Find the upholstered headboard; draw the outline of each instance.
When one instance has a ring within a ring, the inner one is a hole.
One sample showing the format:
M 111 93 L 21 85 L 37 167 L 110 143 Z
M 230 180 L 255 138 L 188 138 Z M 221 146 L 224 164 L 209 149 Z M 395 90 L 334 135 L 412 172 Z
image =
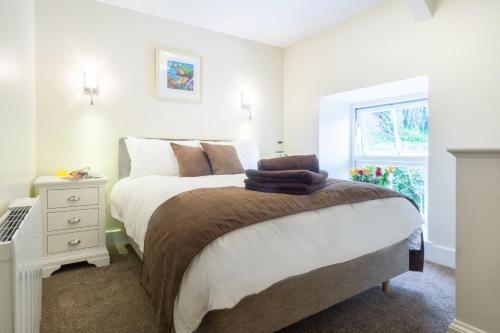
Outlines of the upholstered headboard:
M 130 175 L 131 167 L 131 162 L 126 145 L 125 140 L 127 138 L 120 138 L 119 141 L 119 179 L 125 178 Z M 212 140 L 196 139 L 178 139 L 156 138 L 147 138 L 149 139 L 153 139 L 171 141 L 190 141 L 195 140 L 211 142 L 230 142 L 234 140 L 216 140 L 210 139 Z

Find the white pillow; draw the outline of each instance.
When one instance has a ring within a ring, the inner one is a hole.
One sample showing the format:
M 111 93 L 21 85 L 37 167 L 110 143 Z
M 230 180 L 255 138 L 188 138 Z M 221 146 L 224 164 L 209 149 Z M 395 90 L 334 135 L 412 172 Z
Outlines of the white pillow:
M 153 139 L 145 139 L 132 137 L 128 137 L 125 141 L 131 162 L 130 178 L 135 178 L 150 175 L 179 176 L 179 169 L 177 160 L 170 144 L 172 142 L 188 146 L 200 146 L 198 141 L 172 141 Z
M 244 169 L 257 169 L 257 165 L 260 158 L 260 154 L 256 140 L 248 139 L 247 140 L 229 141 L 216 141 L 218 142 L 202 141 L 211 144 L 230 145 L 234 146 L 237 152 L 240 161 Z
M 247 139 L 249 140 L 243 140 L 235 141 L 234 145 L 236 149 L 241 163 L 244 169 L 257 169 L 257 165 L 260 157 L 259 149 L 256 140 Z

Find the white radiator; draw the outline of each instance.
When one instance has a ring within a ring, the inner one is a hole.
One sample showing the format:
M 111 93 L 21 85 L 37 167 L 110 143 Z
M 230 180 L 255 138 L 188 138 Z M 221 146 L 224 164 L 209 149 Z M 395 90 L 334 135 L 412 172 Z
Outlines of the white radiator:
M 39 332 L 41 315 L 42 275 L 41 266 L 42 250 L 41 227 L 41 210 L 39 198 L 28 198 L 18 200 L 9 206 L 8 210 L 0 219 L 0 333 L 34 333 Z

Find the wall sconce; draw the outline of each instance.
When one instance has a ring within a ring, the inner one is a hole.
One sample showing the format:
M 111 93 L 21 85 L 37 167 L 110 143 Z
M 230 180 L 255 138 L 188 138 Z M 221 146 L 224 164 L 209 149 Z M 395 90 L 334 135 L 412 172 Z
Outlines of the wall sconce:
M 241 92 L 241 108 L 249 111 L 249 119 L 252 119 L 252 114 L 251 99 L 248 95 L 243 92 Z
M 278 140 L 280 141 L 277 141 L 278 149 L 276 151 L 276 157 L 286 157 L 287 155 L 284 149 L 284 142 L 282 140 Z
M 88 94 L 90 94 L 90 105 L 94 105 L 94 102 L 93 97 L 98 94 L 98 75 L 96 71 L 94 70 L 85 70 L 84 73 L 84 92 Z

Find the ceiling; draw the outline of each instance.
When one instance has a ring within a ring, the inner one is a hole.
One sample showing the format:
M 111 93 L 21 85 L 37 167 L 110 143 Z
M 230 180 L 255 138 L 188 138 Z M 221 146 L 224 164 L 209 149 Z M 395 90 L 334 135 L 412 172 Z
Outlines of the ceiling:
M 200 27 L 219 32 L 276 46 L 285 47 L 361 12 L 383 0 L 211 0 L 95 0 L 100 2 Z

